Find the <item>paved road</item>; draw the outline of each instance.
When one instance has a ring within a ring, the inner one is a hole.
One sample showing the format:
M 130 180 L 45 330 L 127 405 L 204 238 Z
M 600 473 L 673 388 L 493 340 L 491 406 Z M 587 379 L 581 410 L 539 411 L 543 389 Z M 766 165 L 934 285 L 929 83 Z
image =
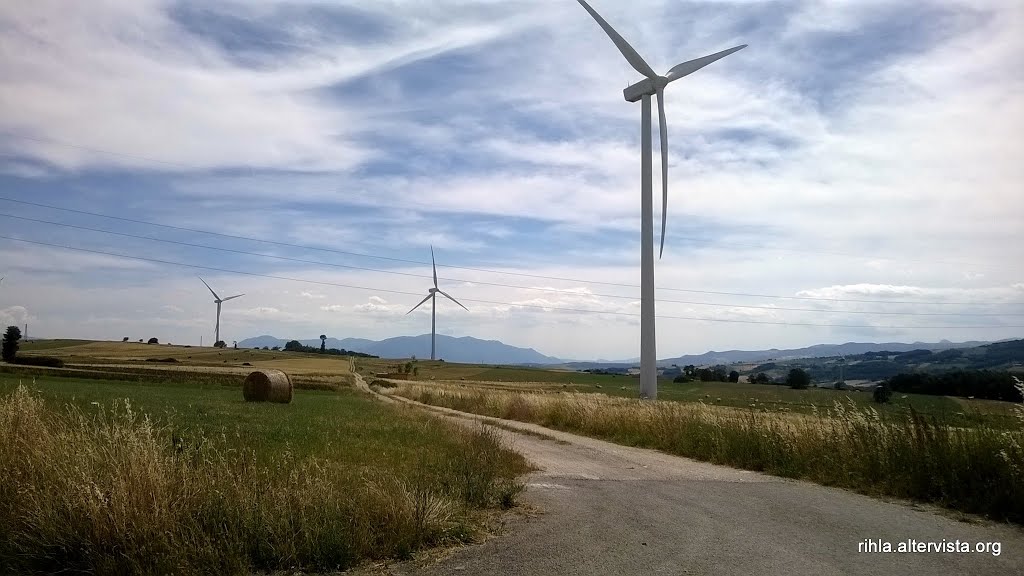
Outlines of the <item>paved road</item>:
M 929 508 L 886 502 L 845 491 L 702 463 L 649 450 L 631 448 L 511 421 L 500 421 L 505 425 L 544 434 L 548 439 L 503 430 L 506 440 L 542 469 L 529 476 L 523 502 L 541 511 L 537 515 L 512 517 L 501 534 L 480 545 L 461 548 L 438 561 L 401 563 L 378 569 L 376 573 L 394 575 L 550 575 L 651 574 L 667 575 L 844 574 L 914 575 L 959 574 L 1024 574 L 1024 531 L 1012 526 L 954 519 L 954 515 Z M 1000 554 L 935 552 L 892 554 L 858 552 L 858 544 L 868 538 L 896 543 L 912 539 L 922 542 L 999 542 Z M 478 417 L 441 409 L 431 409 L 461 422 L 474 422 Z

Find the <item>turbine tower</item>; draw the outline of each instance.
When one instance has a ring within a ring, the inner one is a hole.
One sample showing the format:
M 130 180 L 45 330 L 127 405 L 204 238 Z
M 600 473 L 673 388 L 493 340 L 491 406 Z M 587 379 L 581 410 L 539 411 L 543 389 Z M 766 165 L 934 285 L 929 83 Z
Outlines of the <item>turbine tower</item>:
M 433 280 L 434 286 L 428 290 L 428 295 L 419 303 L 410 310 L 407 315 L 413 311 L 428 300 L 431 300 L 432 306 L 431 339 L 431 361 L 436 359 L 435 353 L 436 349 L 436 295 L 439 293 L 457 304 L 468 312 L 468 309 L 448 294 L 440 290 L 437 283 L 436 264 L 434 260 L 434 255 L 431 245 L 431 251 L 433 271 Z
M 642 192 L 641 205 L 641 250 L 641 358 L 640 397 L 655 399 L 657 395 L 656 344 L 654 288 L 652 151 L 651 130 L 651 96 L 656 95 L 659 114 L 663 199 L 660 258 L 664 248 L 667 208 L 667 191 L 668 153 L 667 130 L 664 108 L 664 89 L 669 83 L 688 75 L 713 62 L 746 47 L 741 45 L 713 54 L 685 62 L 672 67 L 665 76 L 659 76 L 644 60 L 585 0 L 577 0 L 599 24 L 631 66 L 646 78 L 624 89 L 623 95 L 628 102 L 642 101 L 641 119 L 642 162 L 641 183 Z
M 210 291 L 213 295 L 215 299 L 214 301 L 216 305 L 216 316 L 215 339 L 215 344 L 221 341 L 219 335 L 219 325 L 222 303 L 227 301 L 245 295 L 241 294 L 221 299 L 211 287 L 200 276 L 199 278 Z

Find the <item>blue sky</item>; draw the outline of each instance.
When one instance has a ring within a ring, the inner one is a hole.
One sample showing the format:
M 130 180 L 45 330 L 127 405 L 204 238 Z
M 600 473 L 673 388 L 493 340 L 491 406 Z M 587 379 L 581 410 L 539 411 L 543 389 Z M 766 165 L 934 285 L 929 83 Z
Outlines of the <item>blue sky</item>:
M 147 339 L 194 344 L 212 341 L 214 306 L 197 273 L 223 294 L 247 293 L 224 306 L 221 335 L 230 342 L 259 334 L 380 338 L 429 332 L 429 310 L 405 314 L 429 288 L 430 245 L 436 250 L 442 286 L 471 310 L 439 303 L 439 333 L 499 340 L 565 358 L 627 358 L 639 355 L 639 106 L 623 101 L 621 90 L 639 78 L 577 1 L 559 1 L 190 2 L 120 0 L 88 5 L 53 1 L 0 5 L 0 251 L 0 323 L 30 324 L 30 336 Z M 664 257 L 656 264 L 659 358 L 716 349 L 792 347 L 824 342 L 997 339 L 1024 336 L 1024 148 L 1019 130 L 1024 124 L 1024 5 L 1008 1 L 593 1 L 593 5 L 657 70 L 744 42 L 750 47 L 669 86 L 666 101 L 670 148 L 668 232 Z M 279 243 L 275 244 L 186 231 L 182 228 Z

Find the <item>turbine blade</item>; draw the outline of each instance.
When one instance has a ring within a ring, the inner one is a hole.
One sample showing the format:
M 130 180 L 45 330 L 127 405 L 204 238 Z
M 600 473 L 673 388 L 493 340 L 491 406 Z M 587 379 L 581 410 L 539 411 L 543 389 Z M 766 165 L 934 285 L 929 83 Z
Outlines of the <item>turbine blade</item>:
M 406 315 L 407 315 L 413 311 L 424 303 L 431 298 L 432 294 L 428 294 L 426 297 L 410 310 Z
M 662 176 L 663 192 L 661 239 L 659 254 L 659 259 L 662 257 L 664 246 L 667 216 L 667 202 L 668 150 L 667 125 L 664 107 L 664 88 L 658 88 L 656 92 L 659 116 L 659 129 L 661 144 Z
M 246 295 L 244 294 L 238 294 L 240 295 L 231 296 L 223 299 L 222 301 L 225 301 L 240 297 Z
M 219 296 L 214 291 L 209 285 L 209 284 L 205 282 L 202 278 L 197 276 L 206 286 L 215 297 L 215 299 L 220 300 Z
M 434 287 L 437 288 L 438 284 L 436 270 L 436 263 L 434 258 L 434 254 L 431 246 L 432 263 L 433 271 L 433 275 Z
M 614 30 L 585 0 L 577 0 L 598 23 L 610 38 L 630 65 L 638 72 L 648 78 L 656 78 L 657 74 L 654 71 L 634 49 L 629 45 L 627 41 Z
M 677 65 L 670 69 L 665 77 L 670 82 L 688 75 L 714 62 L 748 46 L 745 44 L 713 54 L 685 62 Z
M 438 290 L 439 294 L 440 293 L 457 304 L 468 312 L 468 308 L 467 308 L 448 294 L 442 291 Z

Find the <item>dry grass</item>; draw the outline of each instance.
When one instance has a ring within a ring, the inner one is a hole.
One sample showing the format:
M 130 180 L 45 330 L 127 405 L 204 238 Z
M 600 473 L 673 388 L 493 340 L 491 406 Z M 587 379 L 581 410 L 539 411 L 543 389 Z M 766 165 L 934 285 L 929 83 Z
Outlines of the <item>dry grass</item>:
M 243 363 L 249 363 L 248 369 L 276 369 L 295 374 L 348 374 L 351 364 L 349 357 L 278 351 L 203 347 L 191 347 L 161 344 L 152 345 L 129 342 L 89 342 L 69 341 L 64 345 L 59 341 L 28 342 L 22 346 L 22 353 L 31 355 L 36 351 L 42 354 L 59 358 L 72 365 L 83 367 L 118 367 L 145 368 L 144 362 L 150 358 L 174 358 L 179 364 L 163 365 L 158 368 L 168 370 L 221 370 L 233 373 L 243 370 Z
M 365 560 L 406 557 L 420 547 L 469 538 L 472 511 L 497 504 L 508 505 L 522 487 L 514 480 L 522 459 L 503 448 L 494 432 L 448 430 L 451 446 L 421 452 L 407 474 L 385 469 L 343 467 L 328 458 L 300 458 L 290 451 L 275 454 L 269 461 L 223 437 L 193 437 L 184 443 L 123 400 L 90 415 L 75 407 L 54 408 L 22 386 L 0 400 L 0 553 L 0 573 L 84 572 L 118 574 L 249 574 L 255 571 L 344 569 Z
M 909 410 L 901 420 L 880 418 L 876 410 L 838 401 L 831 410 L 806 414 L 767 411 L 754 406 L 744 409 L 707 405 L 702 403 L 650 402 L 592 394 L 560 393 L 521 393 L 493 390 L 482 391 L 456 385 L 431 385 L 408 383 L 397 386 L 395 393 L 422 402 L 495 417 L 514 419 L 717 463 L 854 489 L 865 493 L 910 498 L 1022 523 L 1024 514 L 1024 411 L 1017 410 L 1023 426 L 1013 431 L 951 426 Z

